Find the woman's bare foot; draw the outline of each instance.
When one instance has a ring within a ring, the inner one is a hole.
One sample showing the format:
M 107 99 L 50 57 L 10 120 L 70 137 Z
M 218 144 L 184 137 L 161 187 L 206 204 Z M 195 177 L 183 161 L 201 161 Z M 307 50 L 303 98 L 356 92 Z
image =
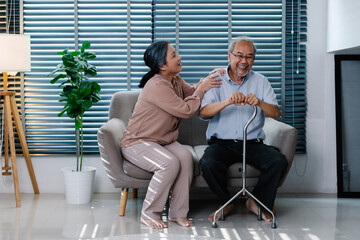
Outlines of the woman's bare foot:
M 145 220 L 141 218 L 140 221 L 143 224 L 151 228 L 156 229 L 160 229 L 167 228 L 167 226 L 163 221 L 159 219 L 160 220 Z
M 193 226 L 193 222 L 190 220 L 186 218 L 182 217 L 178 218 L 172 219 L 169 218 L 169 222 L 170 221 L 176 222 L 179 225 L 185 227 L 191 227 Z
M 246 206 L 250 211 L 256 215 L 258 215 L 258 212 L 259 208 L 257 204 L 250 198 L 246 201 Z M 273 221 L 272 215 L 270 213 L 263 211 L 261 211 L 261 215 L 263 220 L 267 222 L 269 222 Z
M 223 209 L 224 217 L 228 215 L 233 209 L 234 208 L 234 204 L 230 204 L 228 205 Z M 216 211 L 214 212 L 208 216 L 208 220 L 211 222 L 213 222 L 215 213 Z M 216 216 L 216 221 L 218 221 L 219 220 L 221 216 L 221 212 L 219 212 Z

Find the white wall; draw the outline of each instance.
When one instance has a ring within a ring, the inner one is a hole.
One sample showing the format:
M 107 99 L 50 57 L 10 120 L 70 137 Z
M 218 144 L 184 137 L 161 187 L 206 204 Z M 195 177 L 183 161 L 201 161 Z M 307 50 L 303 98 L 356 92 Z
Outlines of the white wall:
M 307 155 L 296 155 L 295 159 L 289 174 L 284 184 L 279 190 L 281 192 L 302 192 L 325 193 L 333 193 L 337 191 L 336 182 L 336 143 L 335 126 L 334 69 L 333 55 L 326 53 L 327 19 L 327 0 L 308 0 L 308 31 L 307 54 L 307 100 L 308 104 L 307 121 Z M 70 157 L 32 157 L 34 167 L 39 187 L 41 193 L 56 193 L 64 191 L 62 174 L 59 169 L 65 166 L 74 165 L 75 160 Z M 118 192 L 118 189 L 114 189 L 104 170 L 101 162 L 99 156 L 92 156 L 85 159 L 88 164 L 97 168 L 95 188 L 95 192 Z M 33 191 L 24 160 L 21 158 L 18 158 L 20 186 L 20 191 L 30 193 Z M 13 192 L 12 178 L 3 176 L 0 182 L 0 192 Z
M 356 48 L 357 53 L 360 53 L 360 13 L 359 15 L 360 7 L 360 0 L 328 0 L 328 28 L 327 51 L 332 52 L 348 49 L 350 49 L 349 54 Z

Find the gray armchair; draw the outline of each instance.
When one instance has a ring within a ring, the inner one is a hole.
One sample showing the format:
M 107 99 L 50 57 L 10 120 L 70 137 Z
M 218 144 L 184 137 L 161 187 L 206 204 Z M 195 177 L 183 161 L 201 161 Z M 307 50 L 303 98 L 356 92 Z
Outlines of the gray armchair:
M 113 184 L 115 188 L 122 188 L 121 194 L 119 214 L 122 217 L 125 213 L 126 203 L 129 188 L 137 189 L 140 188 L 147 188 L 153 174 L 134 165 L 123 157 L 121 153 L 120 142 L 131 115 L 140 92 L 136 91 L 123 91 L 114 94 L 110 103 L 109 116 L 109 121 L 102 126 L 97 133 L 101 159 L 108 176 Z M 180 127 L 179 137 L 178 141 L 189 149 L 193 156 L 194 162 L 194 174 L 192 187 L 208 187 L 201 174 L 199 166 L 199 161 L 207 145 L 205 134 L 207 126 L 207 122 L 200 120 L 195 114 L 191 118 L 182 120 Z M 294 156 L 297 140 L 297 133 L 296 129 L 286 124 L 270 118 L 266 118 L 264 129 L 266 137 L 264 143 L 278 147 L 285 156 L 289 163 L 287 171 L 280 184 L 282 184 L 291 166 Z M 235 163 L 228 169 L 228 187 L 238 187 L 242 185 L 242 179 L 240 169 L 242 163 Z M 247 179 L 246 183 L 247 187 L 255 186 L 260 172 L 251 166 L 247 166 Z

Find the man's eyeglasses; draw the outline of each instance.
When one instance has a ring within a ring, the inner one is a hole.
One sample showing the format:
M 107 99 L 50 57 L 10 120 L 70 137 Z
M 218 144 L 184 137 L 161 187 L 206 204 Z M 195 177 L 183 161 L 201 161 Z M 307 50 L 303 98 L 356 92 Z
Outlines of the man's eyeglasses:
M 242 61 L 244 59 L 247 61 L 252 61 L 254 60 L 254 56 L 253 55 L 251 56 L 244 56 L 240 54 L 238 55 L 231 52 L 230 53 L 240 61 Z

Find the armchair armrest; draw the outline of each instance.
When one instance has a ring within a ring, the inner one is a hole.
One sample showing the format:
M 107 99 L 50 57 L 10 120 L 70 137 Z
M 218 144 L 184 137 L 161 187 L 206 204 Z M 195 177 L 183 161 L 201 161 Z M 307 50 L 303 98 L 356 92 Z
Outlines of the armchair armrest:
M 285 155 L 288 162 L 288 166 L 287 170 L 280 183 L 279 186 L 281 186 L 290 168 L 293 161 L 296 148 L 297 140 L 297 130 L 293 127 L 289 125 L 268 117 L 266 117 L 265 122 L 263 129 L 265 133 L 265 137 L 264 144 L 275 146 L 280 149 L 280 152 Z
M 107 172 L 109 177 L 115 186 L 118 182 L 117 176 L 123 174 L 123 160 L 120 147 L 120 143 L 126 127 L 123 121 L 117 118 L 113 118 L 103 125 L 98 131 L 97 136 L 100 154 L 101 159 L 105 169 Z

